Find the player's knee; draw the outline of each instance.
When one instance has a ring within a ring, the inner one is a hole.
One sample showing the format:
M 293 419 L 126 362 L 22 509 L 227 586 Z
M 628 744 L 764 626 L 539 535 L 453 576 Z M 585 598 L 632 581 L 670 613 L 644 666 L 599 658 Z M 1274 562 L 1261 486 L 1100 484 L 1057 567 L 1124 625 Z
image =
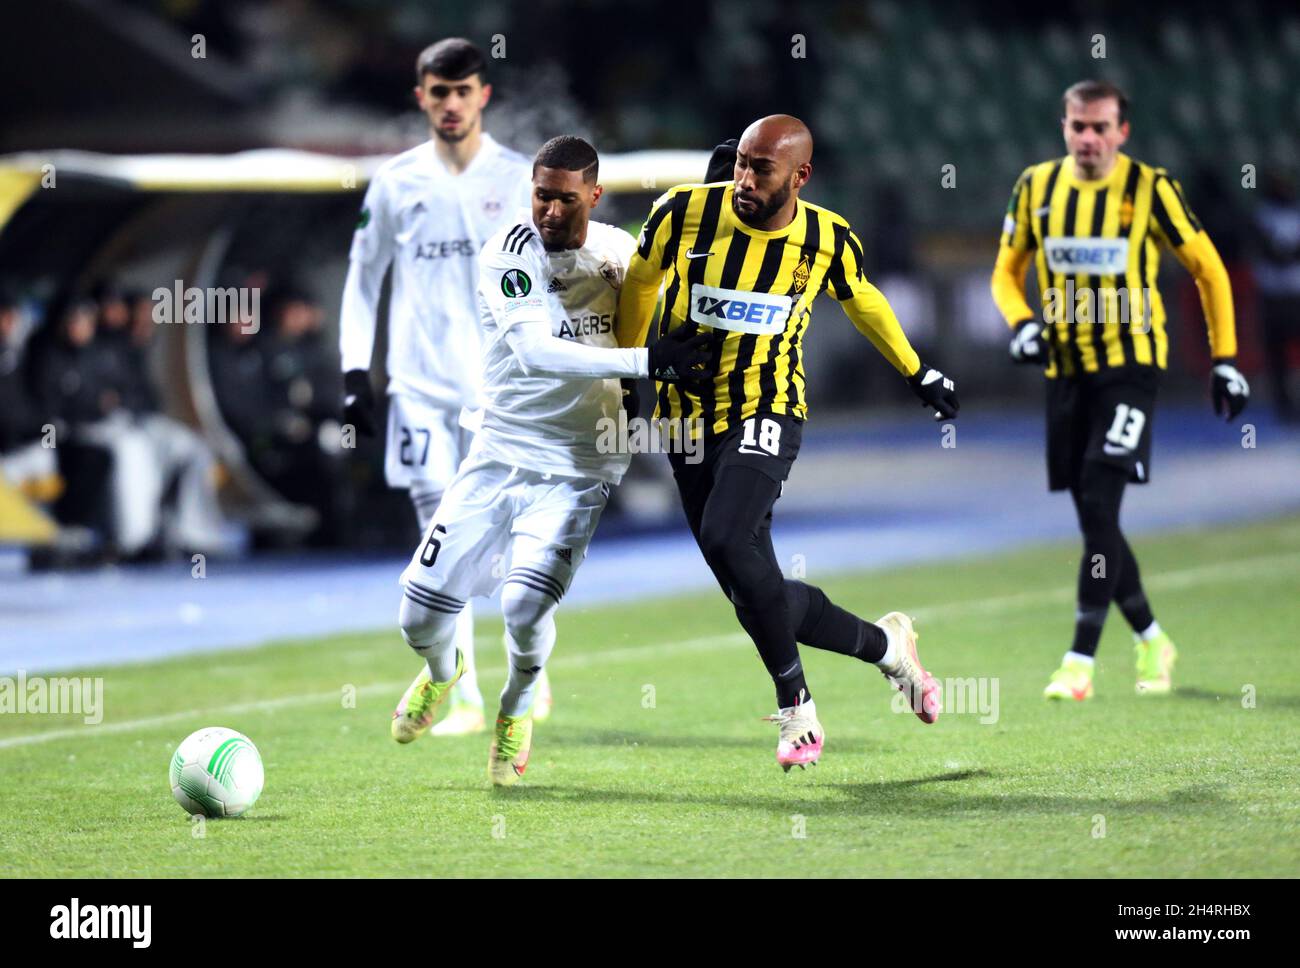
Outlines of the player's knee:
M 458 614 L 432 609 L 413 600 L 408 596 L 404 596 L 399 611 L 399 628 L 407 644 L 418 651 L 426 650 L 435 644 L 443 637 L 449 637 L 453 634 Z
M 784 595 L 783 578 L 778 569 L 760 549 L 755 536 L 730 532 L 720 528 L 710 530 L 707 526 L 702 530 L 700 544 L 706 561 L 729 589 L 733 602 L 739 605 L 756 604 L 767 597 Z
M 529 650 L 539 641 L 546 638 L 557 602 L 551 595 L 516 582 L 507 582 L 502 591 L 502 611 L 507 633 L 511 639 L 520 649 Z
M 752 548 L 747 536 L 737 532 L 723 524 L 707 521 L 701 527 L 699 542 L 703 556 L 712 568 L 725 574 L 733 580 L 741 579 L 749 564 L 749 558 L 756 556 L 756 549 Z

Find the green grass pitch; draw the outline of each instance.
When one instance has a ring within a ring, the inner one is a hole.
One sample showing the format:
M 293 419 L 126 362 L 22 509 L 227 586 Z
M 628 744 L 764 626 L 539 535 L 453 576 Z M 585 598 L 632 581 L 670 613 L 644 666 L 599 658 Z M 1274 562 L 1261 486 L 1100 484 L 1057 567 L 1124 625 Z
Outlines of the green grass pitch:
M 1300 518 L 1135 541 L 1156 613 L 1181 649 L 1174 696 L 1155 699 L 1134 696 L 1132 640 L 1114 611 L 1101 646 L 1094 701 L 1050 706 L 1039 695 L 1071 635 L 1076 548 L 1072 544 L 853 576 L 808 574 L 837 600 L 871 618 L 895 608 L 917 615 L 922 658 L 940 680 L 984 678 L 985 707 L 947 711 L 934 727 L 897 708 L 876 670 L 848 658 L 802 650 L 828 740 L 820 766 L 786 775 L 774 763 L 773 693 L 761 664 L 717 590 L 624 606 L 559 610 L 560 639 L 551 666 L 557 710 L 536 732 L 532 759 L 522 785 L 496 793 L 485 782 L 487 735 L 395 745 L 387 734 L 390 709 L 418 666 L 394 629 L 102 670 L 106 711 L 104 725 L 85 728 L 74 716 L 0 715 L 0 875 L 14 876 L 868 876 L 1293 876 L 1300 867 L 1300 595 Z M 267 765 L 266 792 L 246 817 L 194 827 L 169 795 L 166 766 L 177 742 L 204 724 L 231 726 L 253 737 Z M 499 688 L 504 669 L 499 620 L 479 625 L 480 676 L 487 695 Z M 604 577 L 633 585 L 635 574 Z

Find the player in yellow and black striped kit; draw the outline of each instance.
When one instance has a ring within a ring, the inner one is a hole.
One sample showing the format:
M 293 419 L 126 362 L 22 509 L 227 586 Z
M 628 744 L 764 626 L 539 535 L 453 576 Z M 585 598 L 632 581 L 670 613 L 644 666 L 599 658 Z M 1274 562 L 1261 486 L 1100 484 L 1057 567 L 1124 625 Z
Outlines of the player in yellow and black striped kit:
M 1149 479 L 1153 411 L 1160 374 L 1167 367 L 1168 345 L 1164 309 L 1156 284 L 1160 245 L 1168 246 L 1195 278 L 1206 318 L 1212 359 L 1212 394 L 1216 411 L 1231 420 L 1244 408 L 1250 390 L 1235 366 L 1236 343 L 1231 287 L 1220 257 L 1183 196 L 1180 186 L 1165 172 L 1119 152 L 1128 136 L 1127 101 L 1121 90 L 1105 82 L 1082 81 L 1065 92 L 1063 127 L 1068 156 L 1026 168 L 1012 192 L 992 281 L 993 298 L 1014 332 L 1010 353 L 1017 362 L 1045 365 L 1047 378 L 1047 452 L 1050 490 L 1070 490 L 1085 543 L 1078 581 L 1078 605 L 1074 643 L 1044 692 L 1048 698 L 1090 698 L 1093 661 L 1110 602 L 1114 600 L 1135 632 L 1139 694 L 1168 693 L 1177 650 L 1155 621 L 1141 583 L 1138 564 L 1118 524 L 1124 484 Z M 1031 261 L 1036 267 L 1044 311 L 1035 313 L 1024 299 L 1024 279 Z
M 840 302 L 852 322 L 909 382 L 924 404 L 946 420 L 958 411 L 952 381 L 920 362 L 883 295 L 864 278 L 861 246 L 843 217 L 799 199 L 811 172 L 812 135 L 800 120 L 778 114 L 753 123 L 738 142 L 731 180 L 676 187 L 658 199 L 647 219 L 620 293 L 617 333 L 620 346 L 642 346 L 663 289 L 659 337 L 686 325 L 712 336 L 711 379 L 699 383 L 660 381 L 657 413 L 703 445 L 701 462 L 677 452 L 669 455 L 688 522 L 707 561 L 760 654 L 776 686 L 780 732 L 776 761 L 786 769 L 817 761 L 824 737 L 803 673 L 797 642 L 873 662 L 909 698 L 922 721 L 933 722 L 939 713 L 937 685 L 919 663 L 910 619 L 895 611 L 873 625 L 831 603 L 818 587 L 784 579 L 773 549 L 770 531 L 772 509 L 798 452 L 807 406 L 801 352 L 814 298 L 824 290 Z

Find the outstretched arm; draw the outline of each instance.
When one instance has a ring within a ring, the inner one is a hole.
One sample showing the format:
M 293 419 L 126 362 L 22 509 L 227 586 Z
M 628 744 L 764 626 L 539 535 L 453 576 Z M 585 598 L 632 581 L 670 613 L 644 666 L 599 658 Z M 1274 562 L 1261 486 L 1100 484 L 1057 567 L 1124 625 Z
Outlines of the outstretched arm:
M 840 303 L 852 323 L 907 380 L 909 386 L 926 407 L 933 409 L 936 419 L 949 419 L 956 416 L 959 408 L 953 381 L 938 370 L 923 364 L 910 343 L 886 298 L 865 276 L 861 246 L 855 235 L 848 231 L 839 258 L 832 263 L 827 275 L 828 290 Z

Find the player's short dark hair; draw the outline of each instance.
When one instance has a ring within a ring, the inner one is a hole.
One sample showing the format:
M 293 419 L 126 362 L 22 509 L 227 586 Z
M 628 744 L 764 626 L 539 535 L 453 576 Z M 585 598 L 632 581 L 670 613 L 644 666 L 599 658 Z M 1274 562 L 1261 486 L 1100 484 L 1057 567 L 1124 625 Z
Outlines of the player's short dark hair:
M 579 137 L 568 135 L 562 135 L 550 139 L 539 149 L 534 159 L 533 170 L 534 175 L 538 167 L 543 167 L 582 172 L 584 182 L 588 184 L 596 183 L 598 176 L 598 155 L 593 146 Z
M 1129 104 L 1127 96 L 1118 86 L 1110 82 L 1090 79 L 1077 82 L 1069 87 L 1062 96 L 1062 117 L 1065 116 L 1066 106 L 1071 99 L 1079 100 L 1084 103 L 1114 98 L 1118 105 L 1118 117 L 1120 125 L 1127 121 Z
M 481 50 L 469 40 L 462 38 L 445 38 L 424 49 L 418 57 L 416 66 L 417 84 L 422 83 L 424 76 L 430 74 L 450 80 L 462 80 L 476 74 L 481 81 L 485 81 L 487 65 Z

